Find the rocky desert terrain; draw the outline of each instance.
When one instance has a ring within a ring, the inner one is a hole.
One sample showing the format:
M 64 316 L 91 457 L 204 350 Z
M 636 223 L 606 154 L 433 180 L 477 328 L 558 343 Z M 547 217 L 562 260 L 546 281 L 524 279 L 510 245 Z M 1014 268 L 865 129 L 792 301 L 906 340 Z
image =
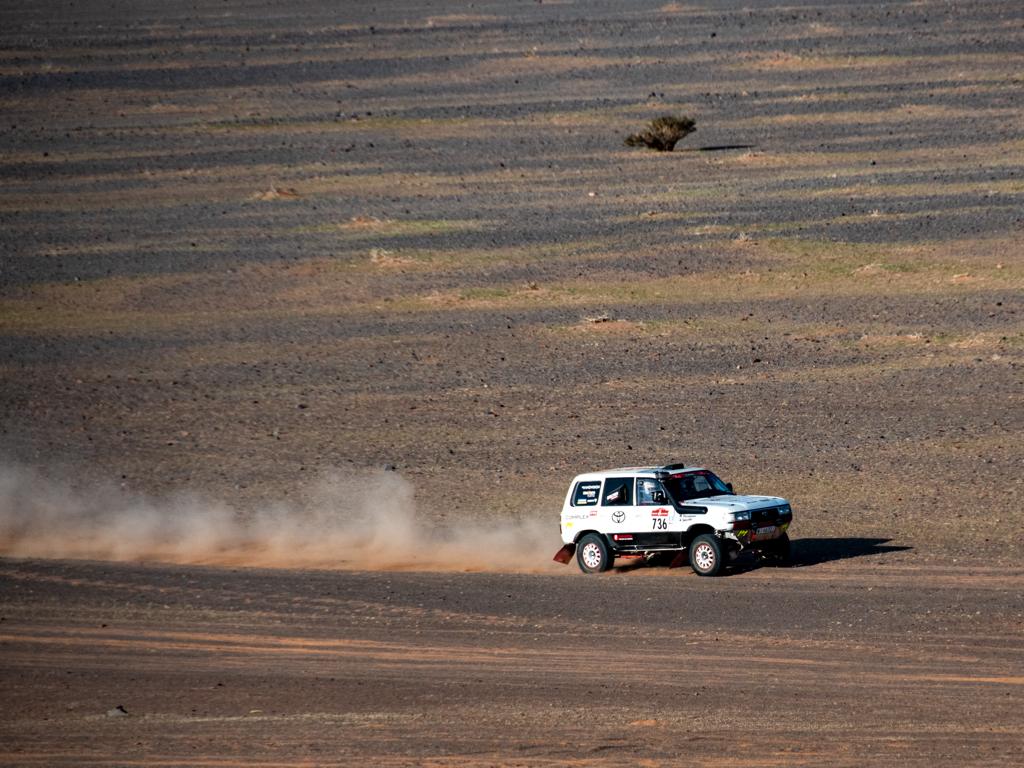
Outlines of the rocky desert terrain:
M 0 737 L 0 761 L 13 765 L 535 765 L 554 764 L 1007 765 L 1020 760 L 1024 648 L 1024 213 L 1024 9 L 1013 3 L 518 2 L 72 2 L 11 0 L 0 7 Z M 571 476 L 587 469 L 675 461 L 708 465 L 743 492 L 778 494 L 794 503 L 797 568 L 774 569 L 747 562 L 724 579 L 631 564 L 594 578 L 554 564 L 557 512 Z M 669 154 L 624 145 L 624 138 L 664 114 L 693 116 L 698 128 Z

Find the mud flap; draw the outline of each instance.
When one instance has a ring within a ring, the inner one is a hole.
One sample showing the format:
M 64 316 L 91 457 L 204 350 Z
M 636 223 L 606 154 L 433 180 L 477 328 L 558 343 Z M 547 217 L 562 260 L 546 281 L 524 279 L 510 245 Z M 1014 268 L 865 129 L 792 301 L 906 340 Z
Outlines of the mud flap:
M 575 544 L 566 544 L 557 552 L 553 558 L 554 561 L 563 564 L 569 563 L 575 554 L 576 546 Z
M 669 568 L 678 568 L 687 565 L 689 562 L 689 548 L 680 551 L 669 564 Z

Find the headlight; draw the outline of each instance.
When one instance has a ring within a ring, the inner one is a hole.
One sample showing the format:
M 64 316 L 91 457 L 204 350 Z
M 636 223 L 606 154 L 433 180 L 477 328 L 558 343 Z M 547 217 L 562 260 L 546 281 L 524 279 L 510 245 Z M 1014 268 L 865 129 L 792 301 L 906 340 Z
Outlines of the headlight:
M 734 513 L 734 521 L 749 521 L 751 516 L 750 510 L 746 511 L 742 511 Z
M 788 504 L 784 504 L 779 507 L 779 514 L 791 514 L 791 506 Z

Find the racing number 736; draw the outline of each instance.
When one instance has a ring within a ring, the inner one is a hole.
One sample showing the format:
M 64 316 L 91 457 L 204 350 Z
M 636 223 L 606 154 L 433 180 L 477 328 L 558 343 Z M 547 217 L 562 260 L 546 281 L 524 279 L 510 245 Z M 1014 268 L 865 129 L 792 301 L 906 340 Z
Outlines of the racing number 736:
M 653 519 L 653 530 L 667 530 L 668 526 L 667 518 L 659 517 Z

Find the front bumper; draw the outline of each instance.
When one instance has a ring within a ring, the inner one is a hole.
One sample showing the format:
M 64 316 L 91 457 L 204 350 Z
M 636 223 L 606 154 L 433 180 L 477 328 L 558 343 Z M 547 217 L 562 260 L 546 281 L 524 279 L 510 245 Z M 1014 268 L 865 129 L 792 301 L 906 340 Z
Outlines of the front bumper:
M 745 548 L 757 548 L 770 545 L 788 532 L 791 520 L 775 524 L 751 526 L 750 528 L 740 529 L 725 532 L 725 537 L 737 541 Z

